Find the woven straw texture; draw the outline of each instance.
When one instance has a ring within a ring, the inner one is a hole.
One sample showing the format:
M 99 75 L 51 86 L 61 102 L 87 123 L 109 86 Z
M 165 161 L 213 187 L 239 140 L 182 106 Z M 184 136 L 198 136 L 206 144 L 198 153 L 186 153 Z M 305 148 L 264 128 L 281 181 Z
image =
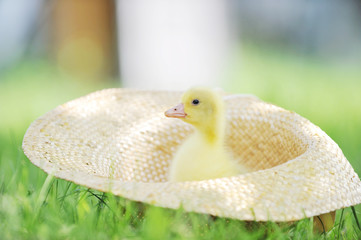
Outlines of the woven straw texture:
M 102 191 L 108 191 L 127 198 L 169 208 L 177 208 L 181 205 L 185 210 L 245 220 L 268 221 L 291 221 L 314 216 L 361 203 L 361 182 L 351 166 L 336 143 L 319 128 L 297 114 L 264 102 L 252 96 L 238 95 L 226 96 L 228 126 L 227 131 L 227 144 L 237 160 L 253 171 L 233 177 L 209 180 L 171 183 L 166 180 L 169 164 L 177 148 L 192 131 L 192 127 L 177 119 L 168 119 L 163 112 L 180 101 L 181 92 L 145 91 L 121 89 L 109 89 L 94 93 L 61 105 L 38 119 L 30 126 L 24 138 L 23 149 L 31 162 L 49 174 L 82 185 Z

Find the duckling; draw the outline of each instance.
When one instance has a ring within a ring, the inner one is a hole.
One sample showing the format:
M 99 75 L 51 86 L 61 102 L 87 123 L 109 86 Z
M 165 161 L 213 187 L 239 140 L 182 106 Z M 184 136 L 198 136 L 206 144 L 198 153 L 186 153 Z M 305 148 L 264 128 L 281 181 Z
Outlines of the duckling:
M 225 133 L 226 121 L 224 105 L 224 101 L 218 92 L 207 88 L 192 88 L 183 94 L 182 99 L 180 104 L 166 111 L 165 116 L 173 118 L 178 118 L 194 126 L 195 132 L 180 146 L 175 155 L 170 166 L 169 181 L 190 181 L 211 179 L 236 175 L 240 172 L 237 165 L 233 160 L 230 153 L 225 147 Z

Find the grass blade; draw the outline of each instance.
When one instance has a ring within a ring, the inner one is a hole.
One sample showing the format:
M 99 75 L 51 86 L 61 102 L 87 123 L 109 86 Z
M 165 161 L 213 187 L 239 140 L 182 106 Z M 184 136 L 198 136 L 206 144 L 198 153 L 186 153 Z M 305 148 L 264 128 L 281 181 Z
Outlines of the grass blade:
M 339 222 L 338 231 L 337 238 L 338 240 L 340 236 L 340 232 L 343 219 L 344 209 L 343 207 L 341 214 Z
M 358 219 L 354 206 L 351 206 L 352 211 L 355 219 L 356 221 L 356 223 L 360 231 L 361 231 L 360 223 L 359 223 Z

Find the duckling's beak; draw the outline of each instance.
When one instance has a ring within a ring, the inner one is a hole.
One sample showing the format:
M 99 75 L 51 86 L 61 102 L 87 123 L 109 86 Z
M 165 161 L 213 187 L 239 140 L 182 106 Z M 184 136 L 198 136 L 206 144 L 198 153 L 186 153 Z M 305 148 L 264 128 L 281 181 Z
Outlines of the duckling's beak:
M 167 117 L 178 118 L 184 118 L 188 115 L 184 112 L 184 105 L 181 103 L 176 106 L 172 108 L 171 108 L 165 112 L 165 116 Z

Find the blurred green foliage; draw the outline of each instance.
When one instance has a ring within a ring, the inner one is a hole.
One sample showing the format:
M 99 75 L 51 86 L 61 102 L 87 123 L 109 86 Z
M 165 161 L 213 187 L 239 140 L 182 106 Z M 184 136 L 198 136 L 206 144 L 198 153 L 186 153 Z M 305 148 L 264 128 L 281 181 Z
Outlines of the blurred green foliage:
M 261 223 L 250 223 L 193 213 L 186 213 L 181 209 L 175 211 L 141 204 L 108 194 L 85 188 L 63 180 L 54 179 L 30 163 L 24 155 L 21 148 L 22 138 L 28 126 L 33 120 L 60 104 L 99 89 L 120 86 L 117 82 L 90 82 L 78 81 L 60 73 L 46 62 L 27 61 L 0 76 L 0 239 L 7 239 L 233 239 L 307 239 L 320 238 L 312 234 L 312 220 L 307 219 L 291 224 Z M 315 59 L 301 58 L 275 51 L 262 50 L 249 46 L 242 49 L 241 67 L 235 67 L 232 79 L 226 89 L 239 93 L 252 93 L 264 100 L 294 111 L 307 118 L 320 127 L 337 142 L 357 172 L 361 174 L 361 80 L 361 69 L 345 66 L 334 66 L 329 63 L 320 62 Z M 357 229 L 351 212 L 348 208 L 345 212 L 338 211 L 335 228 L 325 236 L 331 239 L 361 239 L 361 231 Z

